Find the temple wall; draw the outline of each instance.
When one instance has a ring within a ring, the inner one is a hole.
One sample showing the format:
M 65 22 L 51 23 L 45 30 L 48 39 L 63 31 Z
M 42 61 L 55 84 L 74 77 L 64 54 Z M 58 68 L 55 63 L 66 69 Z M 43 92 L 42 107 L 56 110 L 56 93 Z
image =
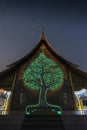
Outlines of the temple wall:
M 2 88 L 10 91 L 11 90 L 14 78 L 15 72 L 11 73 L 10 73 L 6 75 L 1 77 L 0 80 L 0 88 Z
M 48 90 L 47 93 L 47 101 L 51 104 L 57 105 L 61 106 L 63 110 L 70 110 L 75 109 L 74 100 L 73 98 L 73 94 L 70 81 L 69 76 L 68 69 L 66 65 L 59 61 L 56 57 L 51 54 L 49 50 L 44 49 L 44 51 L 47 57 L 51 58 L 51 59 L 59 65 L 62 69 L 64 75 L 63 78 L 63 82 L 60 87 L 60 88 L 55 90 L 55 91 Z M 35 52 L 35 55 L 31 57 L 32 58 L 28 60 L 22 65 L 21 65 L 18 71 L 17 77 L 16 80 L 14 93 L 12 107 L 13 105 L 12 109 L 25 109 L 27 105 L 31 105 L 36 104 L 38 103 L 39 95 L 39 90 L 35 91 L 36 90 L 32 90 L 25 85 L 23 81 L 23 74 L 28 66 L 36 59 L 41 51 L 42 50 L 38 50 L 36 54 Z
M 63 76 L 62 82 L 60 86 L 56 89 L 53 90 L 49 89 L 47 90 L 46 97 L 48 103 L 51 104 L 61 106 L 63 110 L 74 110 L 75 108 L 75 103 L 74 90 L 79 90 L 82 88 L 86 88 L 87 86 L 87 79 L 82 76 L 81 76 L 75 72 L 70 70 L 69 66 L 63 61 L 62 62 L 61 57 L 57 57 L 49 48 L 44 45 L 46 44 L 42 44 L 38 50 L 33 54 L 35 55 L 31 55 L 30 58 L 25 61 L 12 72 L 4 76 L 0 79 L 0 88 L 3 88 L 7 90 L 11 90 L 12 91 L 11 102 L 10 109 L 13 110 L 25 110 L 26 106 L 31 105 L 37 104 L 38 103 L 40 90 L 36 90 L 32 89 L 24 83 L 23 76 L 25 72 L 29 66 L 31 64 L 36 60 L 41 53 L 44 53 L 47 58 L 52 60 L 52 62 L 56 63 L 61 69 Z M 29 73 L 26 75 L 29 76 Z M 15 75 L 16 72 L 16 77 Z

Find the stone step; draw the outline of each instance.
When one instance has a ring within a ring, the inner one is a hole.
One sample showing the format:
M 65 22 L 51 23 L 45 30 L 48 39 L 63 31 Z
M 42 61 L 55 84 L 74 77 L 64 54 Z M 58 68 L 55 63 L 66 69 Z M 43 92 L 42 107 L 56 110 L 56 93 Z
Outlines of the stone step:
M 56 129 L 60 130 L 64 130 L 64 126 L 63 122 L 61 118 L 61 116 L 49 115 L 37 115 L 39 116 L 35 115 L 28 115 L 27 117 L 26 115 L 23 121 L 22 128 L 21 130 L 26 130 L 24 129 L 28 130 L 29 128 L 32 129 L 40 129 L 44 128 L 45 129 L 49 128 L 53 130 Z

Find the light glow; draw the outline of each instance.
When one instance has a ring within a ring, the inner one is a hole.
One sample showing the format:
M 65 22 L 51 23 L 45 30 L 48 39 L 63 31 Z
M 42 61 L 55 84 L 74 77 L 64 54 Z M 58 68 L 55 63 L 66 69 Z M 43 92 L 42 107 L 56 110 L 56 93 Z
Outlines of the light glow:
M 2 115 L 3 115 L 7 114 L 8 110 L 7 112 L 9 101 L 9 100 L 11 93 L 10 91 L 7 91 L 3 89 L 3 93 L 1 89 L 0 91 L 0 110 Z
M 27 114 L 31 114 L 29 113 L 36 111 L 40 106 L 43 107 L 50 107 L 51 110 L 57 112 L 57 114 L 63 113 L 62 112 L 62 108 L 60 106 L 56 105 L 55 105 L 48 103 L 47 98 L 47 94 L 48 90 L 54 91 L 59 88 L 60 88 L 63 82 L 63 79 L 64 75 L 62 70 L 60 66 L 49 58 L 48 59 L 44 53 L 40 53 L 40 55 L 28 66 L 23 75 L 23 81 L 25 85 L 26 86 L 35 91 L 35 90 L 37 91 L 38 89 L 39 93 L 39 97 L 38 102 L 37 104 L 29 105 L 26 107 L 25 113 Z

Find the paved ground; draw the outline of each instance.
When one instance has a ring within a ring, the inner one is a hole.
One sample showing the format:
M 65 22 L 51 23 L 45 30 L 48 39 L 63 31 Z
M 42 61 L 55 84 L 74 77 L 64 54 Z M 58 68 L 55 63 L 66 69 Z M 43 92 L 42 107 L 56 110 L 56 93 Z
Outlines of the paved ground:
M 64 115 L 62 118 L 65 128 L 65 130 L 87 130 L 87 116 L 83 115 L 84 116 L 78 115 Z
M 65 130 L 87 130 L 87 115 L 79 115 L 77 111 L 77 114 L 74 114 L 74 112 L 70 112 L 68 111 L 64 113 L 61 118 L 62 118 L 63 124 L 64 124 Z M 21 130 L 21 125 L 22 127 L 23 121 L 25 116 L 23 112 L 13 112 L 12 114 L 8 116 L 8 115 L 6 116 L 2 115 L 4 116 L 0 115 L 0 130 Z M 45 129 L 47 128 L 43 129 L 45 128 L 41 128 L 41 130 L 47 130 Z M 32 130 L 37 130 L 38 129 L 34 129 Z M 32 129 L 29 129 L 27 130 L 31 130 Z M 54 129 L 57 130 L 57 129 L 58 128 Z M 51 129 L 50 127 L 49 129 Z M 47 129 L 48 130 L 48 127 Z

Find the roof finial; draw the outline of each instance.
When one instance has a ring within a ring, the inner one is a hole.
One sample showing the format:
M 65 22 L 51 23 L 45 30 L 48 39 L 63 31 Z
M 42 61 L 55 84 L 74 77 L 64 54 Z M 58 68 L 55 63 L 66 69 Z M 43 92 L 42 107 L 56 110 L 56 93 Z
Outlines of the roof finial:
M 44 26 L 42 26 L 42 32 L 41 39 L 44 40 L 45 38 L 44 30 Z

